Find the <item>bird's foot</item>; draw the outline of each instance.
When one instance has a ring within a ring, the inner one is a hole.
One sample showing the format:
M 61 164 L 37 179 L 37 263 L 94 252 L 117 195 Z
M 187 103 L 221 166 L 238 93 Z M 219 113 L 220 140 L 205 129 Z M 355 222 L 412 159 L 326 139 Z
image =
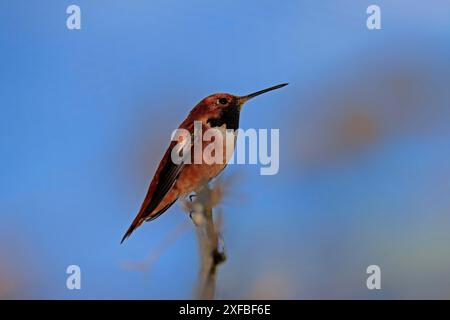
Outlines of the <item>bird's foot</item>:
M 189 213 L 189 216 L 191 220 L 196 227 L 199 227 L 201 225 L 199 221 L 198 214 L 195 210 L 191 210 Z

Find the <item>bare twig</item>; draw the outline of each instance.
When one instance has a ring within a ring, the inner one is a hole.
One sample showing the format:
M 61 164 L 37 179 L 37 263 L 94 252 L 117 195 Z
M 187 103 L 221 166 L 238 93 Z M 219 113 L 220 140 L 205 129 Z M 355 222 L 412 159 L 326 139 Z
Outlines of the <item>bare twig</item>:
M 219 241 L 222 241 L 219 234 L 220 224 L 220 219 L 214 224 L 213 208 L 217 201 L 217 197 L 220 197 L 220 186 L 211 190 L 209 186 L 205 186 L 199 193 L 192 204 L 192 209 L 191 216 L 196 226 L 196 232 L 198 241 L 200 258 L 200 265 L 199 282 L 197 290 L 197 297 L 200 299 L 214 299 L 215 294 L 217 271 L 218 265 L 225 261 L 226 257 L 222 245 L 219 245 Z
M 226 256 L 224 252 L 222 239 L 220 235 L 222 217 L 221 212 L 215 212 L 216 221 L 214 221 L 213 210 L 222 200 L 227 186 L 227 181 L 216 182 L 212 190 L 208 185 L 204 186 L 202 190 L 197 193 L 193 201 L 183 201 L 184 209 L 190 213 L 191 218 L 195 225 L 198 242 L 200 259 L 200 267 L 199 278 L 196 296 L 200 299 L 214 299 L 215 295 L 217 272 L 218 265 L 226 260 Z M 183 222 L 176 227 L 164 240 L 160 245 L 153 249 L 151 253 L 145 260 L 138 262 L 126 262 L 122 265 L 128 269 L 133 269 L 145 272 L 150 268 L 166 249 L 182 235 L 187 229 L 189 223 Z

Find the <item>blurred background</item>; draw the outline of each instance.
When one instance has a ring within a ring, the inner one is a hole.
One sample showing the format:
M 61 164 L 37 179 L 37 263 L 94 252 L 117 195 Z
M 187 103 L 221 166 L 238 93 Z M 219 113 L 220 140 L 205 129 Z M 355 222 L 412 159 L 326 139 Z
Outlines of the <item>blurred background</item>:
M 438 1 L 208 1 L 124 0 L 28 1 L 0 2 L 0 151 L 0 298 L 65 299 L 181 299 L 193 297 L 198 271 L 198 255 L 194 228 L 179 202 L 157 220 L 138 229 L 122 246 L 118 243 L 136 213 L 172 132 L 200 99 L 214 92 L 244 94 L 286 81 L 290 86 L 247 103 L 241 116 L 241 128 L 280 128 L 280 170 L 276 176 L 261 176 L 257 165 L 230 165 L 223 175 L 227 188 L 219 209 L 223 214 L 223 233 L 228 259 L 219 271 L 217 298 L 260 298 L 291 299 L 330 298 L 361 299 L 450 298 L 450 1 Z M 73 3 L 81 7 L 81 30 L 66 29 L 66 7 Z M 81 290 L 66 289 L 66 267 L 72 264 L 81 266 Z M 366 267 L 372 264 L 381 266 L 381 290 L 366 289 Z M 368 5 L 380 5 L 382 30 L 367 30 Z

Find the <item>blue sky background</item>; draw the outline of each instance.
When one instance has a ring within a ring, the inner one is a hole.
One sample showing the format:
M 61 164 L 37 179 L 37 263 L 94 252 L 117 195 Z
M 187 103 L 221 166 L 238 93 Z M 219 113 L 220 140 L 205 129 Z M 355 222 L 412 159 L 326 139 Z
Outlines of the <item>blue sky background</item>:
M 143 225 L 123 246 L 118 243 L 139 207 L 171 133 L 200 99 L 216 91 L 243 94 L 287 81 L 290 86 L 252 101 L 242 110 L 241 128 L 280 128 L 280 174 L 260 177 L 258 166 L 230 166 L 224 175 L 232 180 L 230 189 L 221 206 L 224 214 L 224 231 L 228 260 L 219 271 L 218 298 L 450 298 L 450 196 L 450 135 L 449 124 L 450 36 L 450 3 L 446 1 L 376 1 L 382 11 L 382 30 L 370 31 L 366 28 L 366 9 L 373 1 L 83 1 L 40 1 L 3 1 L 0 5 L 0 153 L 0 297 L 51 298 L 114 298 L 142 299 L 191 298 L 195 287 L 198 261 L 195 233 L 191 225 L 177 232 L 188 219 L 178 203 L 155 222 Z M 365 288 L 366 266 L 377 263 L 382 269 L 382 290 L 374 292 Z M 82 271 L 82 291 L 68 291 L 65 286 L 67 265 L 78 264 Z M 129 268 L 127 262 L 143 261 L 176 233 L 176 237 L 144 272 Z M 72 3 L 81 6 L 82 30 L 66 29 L 66 7 Z

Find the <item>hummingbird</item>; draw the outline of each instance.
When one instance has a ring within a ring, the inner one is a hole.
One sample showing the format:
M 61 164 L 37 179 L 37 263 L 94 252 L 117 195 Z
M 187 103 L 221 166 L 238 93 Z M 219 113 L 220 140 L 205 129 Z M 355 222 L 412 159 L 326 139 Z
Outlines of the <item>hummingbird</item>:
M 207 183 L 221 173 L 228 163 L 230 153 L 225 150 L 226 157 L 222 163 L 214 163 L 210 164 L 202 163 L 175 163 L 170 156 L 178 141 L 172 141 L 159 164 L 137 215 L 122 238 L 121 243 L 131 235 L 133 231 L 145 222 L 154 220 L 170 208 L 177 200 L 199 190 Z M 227 93 L 216 93 L 208 96 L 199 102 L 190 112 L 185 120 L 180 124 L 179 129 L 187 130 L 192 136 L 194 132 L 194 122 L 200 123 L 203 130 L 214 128 L 224 132 L 231 129 L 236 133 L 239 126 L 240 113 L 243 105 L 251 99 L 264 93 L 284 87 L 289 83 L 284 83 L 242 96 L 238 96 Z M 205 148 L 207 144 L 201 147 Z

